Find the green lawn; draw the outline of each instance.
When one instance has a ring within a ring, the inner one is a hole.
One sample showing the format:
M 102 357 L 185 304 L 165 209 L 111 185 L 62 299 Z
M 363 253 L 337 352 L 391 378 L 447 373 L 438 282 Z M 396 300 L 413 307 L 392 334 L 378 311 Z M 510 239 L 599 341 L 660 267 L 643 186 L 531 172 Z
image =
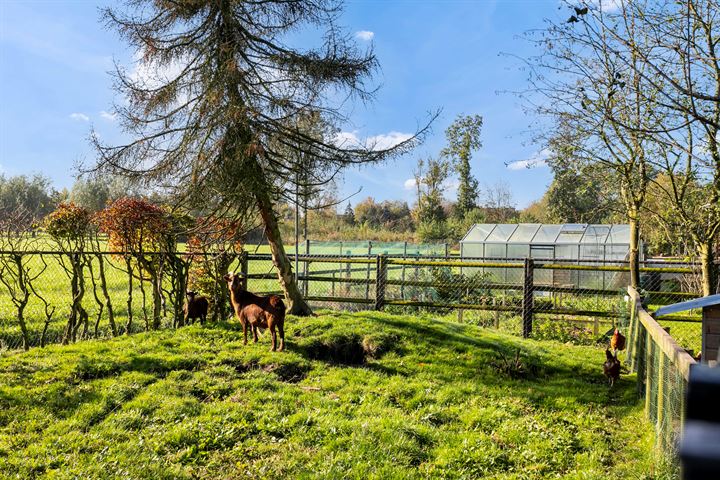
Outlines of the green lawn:
M 103 341 L 88 341 L 65 347 L 57 346 L 0 356 L 0 476 L 7 478 L 333 478 L 642 479 L 672 478 L 652 452 L 652 429 L 644 420 L 641 401 L 636 398 L 634 377 L 625 377 L 611 390 L 600 372 L 604 356 L 600 348 L 525 340 L 473 326 L 416 317 L 370 313 L 326 313 L 310 319 L 288 318 L 288 351 L 270 354 L 267 332 L 258 345 L 243 346 L 237 324 L 185 327 Z M 513 359 L 520 348 L 520 369 L 507 364 L 500 358 Z

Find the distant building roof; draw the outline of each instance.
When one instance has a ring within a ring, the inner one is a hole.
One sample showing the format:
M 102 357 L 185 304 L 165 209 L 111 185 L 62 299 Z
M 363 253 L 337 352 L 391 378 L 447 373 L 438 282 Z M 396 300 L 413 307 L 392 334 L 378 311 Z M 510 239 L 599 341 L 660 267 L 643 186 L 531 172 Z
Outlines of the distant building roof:
M 697 309 L 709 306 L 720 304 L 720 294 L 716 294 L 675 304 L 661 307 L 653 313 L 653 317 L 658 317 L 669 314 L 676 313 L 693 309 Z

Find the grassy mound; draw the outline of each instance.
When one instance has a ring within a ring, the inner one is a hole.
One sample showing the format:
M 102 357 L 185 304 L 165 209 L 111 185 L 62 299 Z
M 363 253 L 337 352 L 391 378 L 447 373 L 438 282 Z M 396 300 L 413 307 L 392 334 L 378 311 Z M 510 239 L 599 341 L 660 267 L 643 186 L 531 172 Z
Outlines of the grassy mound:
M 263 335 L 259 344 L 243 346 L 238 325 L 197 326 L 62 347 L 56 346 L 0 357 L 0 477 L 23 478 L 462 478 L 528 479 L 541 478 L 661 478 L 651 455 L 651 430 L 643 420 L 642 407 L 635 397 L 633 378 L 624 378 L 610 391 L 601 373 L 602 349 L 523 340 L 470 326 L 422 318 L 373 313 L 351 314 L 330 313 L 309 319 L 288 318 L 286 353 L 269 353 L 269 333 Z

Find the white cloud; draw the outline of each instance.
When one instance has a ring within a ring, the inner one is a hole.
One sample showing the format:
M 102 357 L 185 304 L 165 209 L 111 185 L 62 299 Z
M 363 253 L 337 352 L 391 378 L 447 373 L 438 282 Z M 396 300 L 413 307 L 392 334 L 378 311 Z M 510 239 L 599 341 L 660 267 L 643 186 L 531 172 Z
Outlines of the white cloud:
M 548 149 L 544 149 L 540 151 L 533 153 L 530 158 L 525 160 L 515 161 L 510 163 L 506 165 L 508 169 L 513 170 L 519 170 L 528 169 L 539 168 L 547 166 L 546 160 L 550 153 Z
M 362 30 L 355 33 L 355 37 L 361 40 L 366 41 L 371 41 L 374 37 L 374 32 L 370 31 Z
M 413 134 L 394 131 L 388 133 L 371 136 L 361 140 L 358 135 L 358 130 L 351 132 L 340 132 L 335 135 L 334 143 L 338 146 L 344 148 L 364 148 L 372 150 L 383 150 L 391 148 L 403 142 L 412 138 Z
M 602 11 L 607 12 L 613 12 L 617 11 L 621 9 L 623 4 L 623 0 L 597 0 L 596 4 L 599 6 Z
M 77 121 L 82 121 L 87 122 L 91 119 L 88 116 L 82 113 L 73 113 L 69 115 L 70 118 Z
M 404 189 L 407 190 L 414 190 L 416 186 L 416 182 L 415 178 L 410 178 L 404 181 Z
M 101 111 L 100 114 L 101 117 L 109 121 L 114 121 L 116 117 L 117 114 L 108 112 L 106 111 Z

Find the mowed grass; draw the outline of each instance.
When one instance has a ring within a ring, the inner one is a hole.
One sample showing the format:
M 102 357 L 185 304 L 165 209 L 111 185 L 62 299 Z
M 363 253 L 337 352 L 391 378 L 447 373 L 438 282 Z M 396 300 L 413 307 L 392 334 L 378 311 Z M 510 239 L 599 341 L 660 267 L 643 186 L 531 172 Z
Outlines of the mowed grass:
M 356 478 L 620 479 L 672 478 L 653 453 L 651 428 L 644 420 L 641 401 L 636 398 L 634 377 L 625 377 L 611 390 L 602 375 L 602 349 L 526 340 L 475 327 L 432 319 L 370 312 L 352 314 L 327 312 L 309 319 L 287 318 L 287 351 L 269 353 L 269 333 L 263 335 L 259 344 L 243 346 L 237 323 L 189 327 L 8 354 L 0 358 L 0 475 L 4 478 Z M 501 358 L 513 359 L 519 348 L 522 368 L 507 367 Z

